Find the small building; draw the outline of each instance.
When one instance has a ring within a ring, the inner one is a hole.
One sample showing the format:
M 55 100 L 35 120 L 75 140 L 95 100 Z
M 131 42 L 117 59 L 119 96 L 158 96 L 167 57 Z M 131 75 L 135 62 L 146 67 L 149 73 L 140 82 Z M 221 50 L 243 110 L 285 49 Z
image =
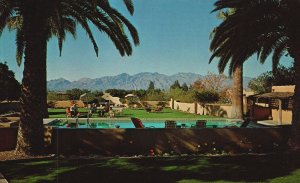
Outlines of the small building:
M 292 121 L 292 108 L 294 91 L 295 85 L 291 85 L 287 86 L 272 86 L 272 92 L 268 93 L 254 95 L 248 96 L 248 106 L 251 119 L 252 119 L 258 123 L 265 125 L 271 126 L 282 125 L 290 125 Z

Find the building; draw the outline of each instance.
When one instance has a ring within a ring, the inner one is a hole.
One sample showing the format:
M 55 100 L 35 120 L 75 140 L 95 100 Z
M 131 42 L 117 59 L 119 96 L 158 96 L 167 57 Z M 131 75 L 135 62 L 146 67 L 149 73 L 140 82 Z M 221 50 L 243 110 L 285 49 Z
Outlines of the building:
M 272 126 L 281 125 L 290 125 L 292 121 L 292 110 L 293 98 L 295 86 L 293 85 L 286 86 L 272 86 L 272 92 L 262 94 L 252 95 L 248 97 L 248 106 L 250 110 L 250 117 L 255 121 L 260 124 Z

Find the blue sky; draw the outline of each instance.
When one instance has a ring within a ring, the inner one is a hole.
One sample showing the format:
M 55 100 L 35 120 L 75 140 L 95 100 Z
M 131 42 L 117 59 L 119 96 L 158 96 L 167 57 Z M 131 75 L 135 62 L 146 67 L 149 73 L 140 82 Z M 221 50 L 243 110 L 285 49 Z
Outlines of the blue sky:
M 107 36 L 94 29 L 95 37 L 100 48 L 100 52 L 99 57 L 96 57 L 92 46 L 85 32 L 78 28 L 76 41 L 70 35 L 64 44 L 62 56 L 60 58 L 58 53 L 57 39 L 53 39 L 48 43 L 47 64 L 47 74 L 48 80 L 55 79 L 62 77 L 72 81 L 77 80 L 84 77 L 95 78 L 103 76 L 110 76 L 123 73 L 134 74 L 141 72 L 156 72 L 169 75 L 181 72 L 191 72 L 204 75 L 209 71 L 217 73 L 217 59 L 212 64 L 208 64 L 208 60 L 211 54 L 209 50 L 209 35 L 211 31 L 219 22 L 215 14 L 209 13 L 213 8 L 214 1 L 210 0 L 134 0 L 135 12 L 133 18 L 128 14 L 121 0 L 111 0 L 112 5 L 118 9 L 131 20 L 138 30 L 141 42 L 139 46 L 133 48 L 133 55 L 129 57 L 121 57 Z M 0 39 L 0 61 L 6 61 L 10 69 L 14 71 L 17 79 L 21 81 L 23 69 L 23 64 L 18 68 L 15 59 L 15 33 L 5 30 Z M 270 59 L 263 65 L 259 64 L 255 57 L 251 57 L 246 63 L 244 69 L 244 76 L 255 77 L 262 73 L 271 69 Z M 287 57 L 282 59 L 282 63 L 289 65 L 291 58 Z

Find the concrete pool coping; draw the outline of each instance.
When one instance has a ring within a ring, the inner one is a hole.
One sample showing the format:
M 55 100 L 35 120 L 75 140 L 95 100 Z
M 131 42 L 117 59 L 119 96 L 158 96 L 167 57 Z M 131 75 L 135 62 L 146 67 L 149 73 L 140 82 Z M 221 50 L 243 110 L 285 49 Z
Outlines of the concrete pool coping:
M 195 121 L 200 120 L 215 121 L 234 122 L 243 122 L 243 120 L 239 119 L 220 118 L 202 118 L 196 119 L 192 118 L 139 118 L 143 121 L 164 121 L 168 120 L 181 121 Z M 119 121 L 117 122 L 127 121 L 131 121 L 131 118 L 78 118 L 79 122 L 85 122 L 88 120 L 90 121 L 88 122 L 109 121 L 114 122 Z M 43 119 L 43 124 L 46 125 L 51 122 L 55 120 L 66 120 L 73 121 L 75 122 L 77 118 L 47 118 Z
M 8 183 L 8 182 L 5 178 L 1 172 L 0 173 L 0 183 Z

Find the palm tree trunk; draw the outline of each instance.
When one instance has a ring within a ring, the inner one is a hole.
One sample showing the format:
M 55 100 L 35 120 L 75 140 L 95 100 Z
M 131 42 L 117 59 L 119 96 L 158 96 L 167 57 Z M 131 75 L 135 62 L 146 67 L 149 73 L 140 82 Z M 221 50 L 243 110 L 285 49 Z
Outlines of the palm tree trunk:
M 296 54 L 294 58 L 295 76 L 295 88 L 293 100 L 293 110 L 292 115 L 293 113 L 292 120 L 292 146 L 291 148 L 300 150 L 300 54 Z M 300 53 L 300 51 L 296 52 L 299 53 Z
M 29 7 L 29 11 L 24 13 L 25 38 L 26 42 L 24 67 L 22 84 L 21 105 L 21 121 L 18 133 L 18 139 L 16 151 L 28 154 L 34 154 L 42 152 L 44 146 L 43 117 L 45 117 L 47 109 L 46 92 L 46 57 L 47 41 L 45 31 L 44 20 L 42 16 L 42 12 L 33 10 L 31 12 Z
M 239 65 L 234 69 L 233 78 L 232 97 L 232 112 L 231 116 L 232 118 L 243 119 L 243 65 Z

